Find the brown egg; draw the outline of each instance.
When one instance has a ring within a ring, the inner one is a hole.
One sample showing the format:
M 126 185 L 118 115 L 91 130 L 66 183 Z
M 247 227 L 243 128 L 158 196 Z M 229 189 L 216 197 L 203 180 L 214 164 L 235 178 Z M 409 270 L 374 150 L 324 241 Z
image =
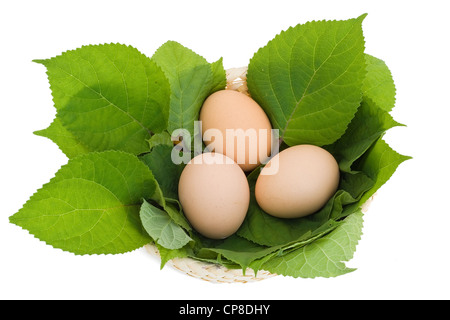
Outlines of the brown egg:
M 334 194 L 338 188 L 339 180 L 339 167 L 335 159 L 329 152 L 322 148 L 311 145 L 299 145 L 285 149 L 271 159 L 263 169 L 258 178 L 255 187 L 255 195 L 257 202 L 262 209 L 269 214 L 281 218 L 295 218 L 309 215 L 321 209 Z
M 242 93 L 231 90 L 221 90 L 209 96 L 205 101 L 202 107 L 199 118 L 202 122 L 202 131 L 203 139 L 209 151 L 214 151 L 228 156 L 234 160 L 244 171 L 249 171 L 257 167 L 259 164 L 270 156 L 271 145 L 272 129 L 270 121 L 264 111 L 253 99 Z M 216 133 L 221 134 L 218 138 Z
M 244 220 L 248 209 L 250 198 L 249 186 L 245 174 L 237 164 L 231 159 L 219 153 L 204 153 L 195 157 L 187 164 L 182 173 L 179 182 L 178 190 L 180 202 L 185 215 L 195 230 L 207 237 L 215 239 L 223 239 L 235 233 L 241 225 Z

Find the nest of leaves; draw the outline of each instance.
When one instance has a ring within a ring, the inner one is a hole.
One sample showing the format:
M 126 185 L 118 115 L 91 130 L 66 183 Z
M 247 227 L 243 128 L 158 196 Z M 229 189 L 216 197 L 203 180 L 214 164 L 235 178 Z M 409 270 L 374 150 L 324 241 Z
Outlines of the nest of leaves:
M 194 137 L 194 125 L 204 100 L 212 93 L 228 86 L 222 59 L 210 64 L 201 56 L 174 41 L 166 42 L 149 58 L 133 47 L 119 44 L 90 45 L 66 52 L 53 58 L 35 61 L 46 67 L 57 116 L 49 127 L 35 133 L 54 141 L 70 160 L 9 220 L 53 247 L 78 254 L 118 254 L 133 251 L 150 243 L 159 251 L 162 267 L 170 260 L 188 259 L 210 266 L 220 266 L 225 270 L 238 270 L 231 277 L 237 277 L 246 270 L 297 277 L 335 277 L 355 270 L 345 265 L 352 257 L 362 233 L 363 215 L 361 208 L 408 157 L 398 154 L 381 138 L 388 129 L 401 125 L 389 115 L 395 103 L 395 88 L 391 73 L 383 61 L 366 53 L 362 25 L 365 15 L 358 18 L 340 21 L 314 21 L 298 25 L 282 32 L 255 53 L 250 60 L 245 80 L 249 95 L 264 109 L 274 128 L 280 130 L 281 148 L 302 144 L 313 144 L 327 149 L 338 160 L 341 176 L 338 190 L 323 208 L 310 216 L 294 219 L 280 219 L 266 214 L 255 201 L 254 188 L 260 167 L 247 175 L 251 193 L 250 207 L 243 224 L 235 234 L 223 240 L 214 240 L 203 237 L 193 229 L 185 217 L 177 194 L 178 180 L 184 165 L 171 162 L 174 143 L 170 135 L 177 129 L 184 128 Z

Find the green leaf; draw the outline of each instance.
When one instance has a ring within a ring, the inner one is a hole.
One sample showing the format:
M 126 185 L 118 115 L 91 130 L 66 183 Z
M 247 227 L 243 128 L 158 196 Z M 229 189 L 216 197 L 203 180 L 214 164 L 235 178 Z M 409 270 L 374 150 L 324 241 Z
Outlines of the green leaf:
M 179 201 L 177 199 L 165 198 L 166 203 L 164 207 L 165 211 L 176 224 L 188 231 L 191 231 L 192 229 L 188 221 L 184 215 L 182 211 L 181 205 Z
M 239 265 L 244 271 L 252 262 L 265 256 L 281 248 L 279 247 L 265 247 L 254 243 L 238 236 L 239 235 L 234 234 L 226 239 L 215 246 L 206 246 L 200 250 L 203 252 L 199 253 L 205 255 L 205 251 L 209 251 L 214 252 Z
M 261 106 L 269 116 L 273 127 L 280 130 L 280 136 L 289 146 L 307 143 L 321 146 L 333 143 L 343 134 L 358 109 L 361 99 L 361 90 L 365 72 L 364 40 L 361 25 L 365 15 L 345 21 L 315 21 L 294 27 L 282 32 L 256 53 L 251 60 L 248 69 L 247 82 L 251 95 Z
M 215 62 L 211 63 L 211 65 L 213 76 L 213 86 L 209 93 L 209 95 L 217 91 L 222 90 L 224 89 L 227 83 L 226 74 L 226 72 L 223 65 L 223 58 L 221 58 Z
M 180 176 L 184 168 L 185 164 L 176 165 L 171 159 L 171 155 L 173 147 L 166 145 L 158 145 L 153 148 L 151 152 L 140 157 L 141 160 L 150 168 L 158 182 L 162 190 L 165 197 L 173 199 L 178 199 L 178 184 Z
M 117 44 L 98 45 L 84 46 L 78 49 L 66 52 L 56 57 L 46 60 L 34 60 L 46 66 L 55 106 L 58 112 L 57 116 L 61 121 L 62 125 L 76 137 L 78 141 L 93 151 L 101 151 L 115 149 L 137 154 L 148 151 L 148 145 L 146 141 L 154 132 L 160 132 L 167 128 L 169 99 L 170 95 L 169 83 L 161 69 L 153 62 L 133 47 Z
M 150 204 L 145 199 L 140 211 L 140 218 L 145 229 L 150 236 L 155 241 L 161 246 L 168 249 L 179 249 L 183 247 L 192 240 L 181 227 L 176 224 L 169 216 L 166 212 Z
M 170 108 L 168 126 L 168 130 L 170 134 L 177 129 L 187 129 L 193 140 L 194 132 L 194 121 L 198 120 L 198 115 L 201 107 L 204 101 L 212 92 L 225 87 L 226 80 L 221 59 L 213 64 L 209 64 L 204 58 L 178 43 L 173 41 L 168 41 L 159 48 L 154 54 L 152 58 L 162 69 L 166 75 L 171 85 L 171 91 Z
M 389 113 L 381 108 L 369 98 L 365 97 L 359 109 L 344 135 L 337 141 L 333 145 L 324 147 L 333 154 L 338 162 L 340 169 L 345 172 L 352 172 L 351 165 L 359 158 L 389 129 L 398 126 L 403 125 L 395 121 Z
M 151 149 L 148 151 L 152 151 L 152 149 L 156 146 L 160 145 L 164 145 L 168 146 L 173 147 L 173 143 L 171 139 L 171 135 L 166 131 L 163 131 L 163 132 L 155 134 L 148 140 L 149 148 Z
M 151 240 L 143 228 L 139 218 L 139 212 L 143 198 L 151 199 L 163 204 L 161 191 L 150 170 L 136 156 L 118 151 L 109 151 L 98 153 L 90 153 L 72 159 L 56 173 L 55 177 L 32 196 L 22 209 L 9 218 L 11 222 L 27 230 L 41 240 L 54 247 L 77 254 L 114 254 L 128 252 L 143 246 Z
M 254 188 L 259 171 L 255 170 L 248 176 L 248 180 L 251 192 L 249 208 L 245 219 L 237 233 L 240 236 L 258 244 L 266 246 L 273 246 L 286 245 L 293 242 L 304 241 L 326 231 L 330 231 L 338 225 L 332 219 L 333 216 L 337 216 L 343 211 L 343 205 L 358 201 L 351 197 L 348 193 L 341 190 L 336 193 L 321 210 L 312 215 L 300 218 L 288 219 L 277 218 L 268 214 L 261 209 L 255 200 Z
M 357 200 L 361 199 L 362 195 L 373 187 L 375 183 L 372 179 L 362 172 L 350 172 L 352 173 L 345 172 L 341 172 L 341 177 L 339 187 L 339 189 L 346 191 L 353 199 Z
M 383 185 L 388 181 L 401 163 L 412 158 L 409 156 L 405 156 L 398 153 L 389 146 L 386 142 L 381 139 L 379 139 L 364 155 L 355 165 L 355 170 L 362 171 L 375 182 L 373 187 L 367 192 L 364 195 L 359 202 L 361 205 L 367 200 Z
M 189 253 L 191 253 L 191 251 L 188 245 L 184 247 L 177 249 L 168 249 L 162 246 L 157 243 L 155 243 L 155 244 L 158 249 L 160 256 L 161 260 L 160 269 L 162 269 L 168 261 L 173 259 L 176 258 L 183 258 L 188 257 Z
M 383 60 L 377 58 L 367 54 L 366 55 L 367 74 L 363 82 L 363 86 L 362 88 L 364 97 L 368 98 L 377 104 L 381 108 L 386 111 L 391 111 L 395 104 L 396 89 L 391 72 Z
M 307 278 L 324 277 L 334 277 L 348 273 L 356 269 L 346 267 L 344 261 L 348 261 L 352 258 L 359 240 L 362 234 L 363 218 L 363 214 L 359 211 L 348 216 L 341 225 L 328 234 L 306 245 L 284 255 L 278 256 L 273 256 L 264 263 L 261 268 L 270 272 L 287 276 Z
M 57 116 L 48 128 L 34 132 L 36 135 L 48 138 L 54 142 L 60 149 L 69 159 L 87 153 L 91 151 L 88 147 L 84 145 L 69 131 L 63 126 L 59 118 Z
M 160 144 L 152 148 L 151 152 L 141 156 L 140 158 L 150 169 L 154 175 L 164 195 L 166 202 L 164 209 L 169 215 L 175 223 L 182 227 L 190 232 L 191 228 L 181 209 L 181 206 L 178 200 L 178 182 L 185 165 L 183 163 L 179 165 L 175 164 L 171 161 L 171 154 L 173 147 L 164 144 Z

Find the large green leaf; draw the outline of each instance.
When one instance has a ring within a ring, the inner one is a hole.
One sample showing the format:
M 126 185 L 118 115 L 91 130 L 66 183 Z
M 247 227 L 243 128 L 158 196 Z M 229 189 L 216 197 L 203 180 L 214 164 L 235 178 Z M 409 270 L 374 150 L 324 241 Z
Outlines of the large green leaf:
M 32 196 L 22 209 L 10 217 L 10 222 L 22 227 L 41 240 L 55 247 L 78 254 L 114 254 L 126 252 L 136 249 L 151 241 L 148 235 L 142 227 L 139 217 L 139 212 L 143 198 L 153 200 L 163 204 L 161 191 L 150 170 L 134 155 L 118 151 L 108 151 L 99 153 L 91 153 L 72 159 L 56 173 L 55 177 Z
M 343 134 L 358 108 L 361 100 L 361 89 L 366 70 L 365 66 L 364 41 L 361 24 L 365 14 L 358 18 L 344 21 L 315 21 L 294 27 L 282 32 L 256 53 L 250 61 L 247 80 L 250 93 L 268 114 L 273 127 L 280 130 L 280 136 L 288 146 L 306 143 L 318 145 L 325 145 L 333 143 Z
M 115 150 L 121 150 L 135 154 L 139 154 L 148 150 L 148 145 L 146 141 L 152 133 L 161 131 L 167 128 L 170 92 L 169 83 L 161 69 L 153 62 L 133 47 L 117 44 L 98 45 L 84 46 L 75 50 L 67 51 L 60 55 L 46 60 L 34 60 L 46 66 L 55 106 L 58 112 L 57 116 L 60 120 L 62 125 L 75 136 L 77 141 L 94 151 Z
M 191 134 L 191 140 L 194 136 L 194 121 L 198 120 L 198 114 L 205 99 L 213 92 L 224 88 L 226 84 L 225 73 L 221 59 L 211 65 L 202 57 L 191 50 L 174 41 L 168 41 L 159 48 L 151 58 L 162 68 L 169 80 L 171 87 L 170 111 L 168 125 L 168 130 L 170 134 L 177 129 L 186 129 Z

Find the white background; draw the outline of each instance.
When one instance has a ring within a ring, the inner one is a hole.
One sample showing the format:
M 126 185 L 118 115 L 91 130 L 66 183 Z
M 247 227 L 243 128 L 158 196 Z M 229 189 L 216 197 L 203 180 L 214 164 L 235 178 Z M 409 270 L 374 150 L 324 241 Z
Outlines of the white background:
M 184 1 L 165 0 L 161 1 L 19 1 L 2 1 L 0 5 L 0 111 L 1 171 L 0 188 L 0 298 L 5 299 L 450 299 L 450 273 L 449 144 L 450 114 L 449 15 L 444 6 L 448 1 L 334 1 L 273 1 Z M 44 66 L 31 63 L 32 59 L 48 58 L 82 45 L 116 42 L 132 45 L 149 56 L 166 40 L 175 40 L 199 53 L 211 62 L 223 56 L 225 68 L 245 66 L 255 51 L 284 29 L 309 20 L 354 18 L 363 13 L 369 13 L 363 24 L 366 41 L 366 52 L 385 60 L 392 72 L 397 86 L 397 102 L 392 114 L 396 120 L 409 126 L 393 129 L 384 137 L 395 150 L 415 158 L 402 164 L 394 176 L 380 191 L 365 218 L 364 232 L 354 257 L 347 265 L 358 269 L 354 273 L 331 279 L 294 279 L 280 276 L 255 283 L 243 284 L 213 284 L 189 277 L 169 267 L 159 270 L 159 262 L 148 255 L 144 249 L 118 256 L 78 256 L 52 248 L 7 221 L 8 217 L 18 211 L 33 193 L 51 178 L 67 160 L 52 141 L 33 135 L 33 131 L 47 128 L 55 114 Z

